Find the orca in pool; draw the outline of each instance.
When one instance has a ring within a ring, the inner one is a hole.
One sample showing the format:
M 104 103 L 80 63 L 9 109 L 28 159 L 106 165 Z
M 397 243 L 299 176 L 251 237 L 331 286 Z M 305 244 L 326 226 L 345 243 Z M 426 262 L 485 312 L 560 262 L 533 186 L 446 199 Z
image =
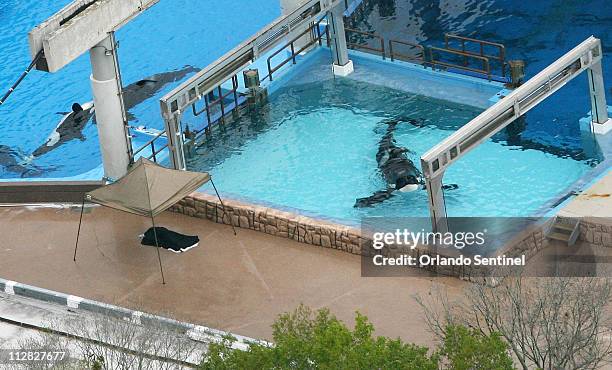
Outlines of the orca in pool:
M 60 113 L 65 114 L 53 132 L 49 136 L 44 144 L 37 148 L 32 154 L 33 157 L 38 157 L 58 147 L 68 141 L 75 139 L 85 140 L 82 131 L 87 123 L 93 116 L 95 110 L 92 102 L 81 105 L 75 102 L 72 106 L 72 111 L 68 113 Z
M 376 158 L 378 164 L 378 168 L 387 184 L 387 189 L 378 191 L 368 197 L 362 198 L 358 198 L 354 206 L 358 208 L 369 207 L 382 202 L 394 196 L 396 191 L 407 192 L 425 188 L 425 182 L 421 173 L 411 160 L 405 155 L 410 151 L 406 148 L 397 146 L 395 141 L 394 134 L 396 127 L 400 122 L 393 120 L 383 122 L 387 124 L 386 132 L 379 142 Z M 442 187 L 446 190 L 453 190 L 459 187 L 453 184 Z M 415 120 L 410 120 L 406 119 L 406 122 L 414 125 Z
M 146 100 L 152 97 L 168 84 L 181 80 L 190 73 L 195 73 L 200 71 L 200 69 L 192 66 L 187 65 L 180 70 L 156 74 L 143 79 L 129 85 L 123 89 L 123 97 L 125 109 L 128 116 L 128 120 L 133 120 L 134 116 L 129 113 L 129 110 Z
M 93 102 L 89 102 L 82 105 L 74 102 L 71 112 L 60 112 L 63 116 L 56 128 L 50 135 L 45 143 L 35 150 L 32 154 L 33 157 L 39 157 L 67 142 L 74 139 L 85 140 L 82 131 L 92 117 L 95 124 L 95 108 Z M 184 68 L 176 71 L 160 73 L 146 78 L 129 85 L 123 89 L 123 100 L 127 115 L 129 120 L 133 120 L 135 117 L 129 113 L 129 110 L 146 100 L 152 97 L 168 84 L 182 79 L 190 73 L 197 72 L 201 69 L 190 66 L 185 66 Z
M 0 145 L 0 168 L 7 172 L 15 173 L 20 177 L 34 177 L 38 176 L 43 172 L 41 169 L 34 167 L 27 167 L 27 159 L 23 156 L 13 149 L 5 145 Z

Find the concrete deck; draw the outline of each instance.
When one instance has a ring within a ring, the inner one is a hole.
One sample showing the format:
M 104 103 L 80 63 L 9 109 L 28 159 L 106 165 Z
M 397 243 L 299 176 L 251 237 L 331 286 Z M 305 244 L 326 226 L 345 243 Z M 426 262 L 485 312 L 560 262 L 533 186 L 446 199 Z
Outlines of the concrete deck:
M 423 273 L 423 277 L 377 278 L 361 278 L 360 273 L 360 257 L 339 251 L 311 246 L 249 230 L 239 229 L 237 238 L 232 233 L 230 227 L 178 214 L 167 212 L 158 217 L 157 224 L 183 233 L 200 235 L 200 246 L 182 254 L 161 250 L 167 284 L 162 286 L 155 249 L 141 246 L 138 236 L 150 226 L 149 219 L 99 207 L 86 208 L 76 264 L 72 259 L 79 214 L 78 208 L 46 208 L 0 207 L 0 276 L 23 283 L 175 318 L 252 337 L 271 339 L 271 325 L 279 313 L 292 310 L 302 302 L 314 308 L 328 307 L 341 319 L 351 325 L 356 309 L 368 316 L 377 329 L 377 334 L 395 337 L 422 344 L 431 344 L 432 339 L 422 319 L 421 310 L 411 296 L 417 293 L 427 294 L 433 284 L 442 284 L 448 287 L 450 295 L 459 294 L 465 283 L 455 278 L 429 278 Z
M 559 212 L 559 215 L 571 217 L 601 218 L 598 222 L 605 222 L 612 226 L 612 171 L 610 171 L 594 184 L 571 201 L 564 209 Z

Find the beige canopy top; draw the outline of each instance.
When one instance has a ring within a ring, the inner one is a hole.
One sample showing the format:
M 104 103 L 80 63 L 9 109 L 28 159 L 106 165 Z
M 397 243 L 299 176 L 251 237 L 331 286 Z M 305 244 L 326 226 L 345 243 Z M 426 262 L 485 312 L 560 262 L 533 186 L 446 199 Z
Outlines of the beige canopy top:
M 175 170 L 162 167 L 151 161 L 141 157 L 133 166 L 127 174 L 116 182 L 87 193 L 86 197 L 89 201 L 112 208 L 143 216 L 154 217 L 162 212 L 210 180 L 210 174 L 203 173 Z

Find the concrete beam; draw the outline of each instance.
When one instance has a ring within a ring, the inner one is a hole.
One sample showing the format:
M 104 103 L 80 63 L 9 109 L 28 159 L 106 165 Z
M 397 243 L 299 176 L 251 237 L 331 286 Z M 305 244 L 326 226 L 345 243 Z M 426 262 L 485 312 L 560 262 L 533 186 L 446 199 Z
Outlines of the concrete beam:
M 52 72 L 56 72 L 105 39 L 109 33 L 115 31 L 150 7 L 160 0 L 76 0 L 32 30 L 29 35 L 30 52 L 33 58 L 40 50 L 44 50 L 45 60 L 37 65 L 37 69 Z

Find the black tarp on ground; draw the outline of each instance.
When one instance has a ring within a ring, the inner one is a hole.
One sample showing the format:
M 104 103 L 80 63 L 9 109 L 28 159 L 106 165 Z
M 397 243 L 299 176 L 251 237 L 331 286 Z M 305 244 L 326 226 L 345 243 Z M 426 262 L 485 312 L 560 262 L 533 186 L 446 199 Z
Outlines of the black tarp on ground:
M 140 244 L 148 246 L 156 246 L 155 233 L 157 233 L 157 239 L 159 247 L 163 248 L 176 253 L 180 253 L 197 246 L 199 242 L 199 236 L 194 236 L 186 235 L 175 232 L 163 227 L 155 227 L 155 232 L 153 226 L 144 233 L 145 234 Z

